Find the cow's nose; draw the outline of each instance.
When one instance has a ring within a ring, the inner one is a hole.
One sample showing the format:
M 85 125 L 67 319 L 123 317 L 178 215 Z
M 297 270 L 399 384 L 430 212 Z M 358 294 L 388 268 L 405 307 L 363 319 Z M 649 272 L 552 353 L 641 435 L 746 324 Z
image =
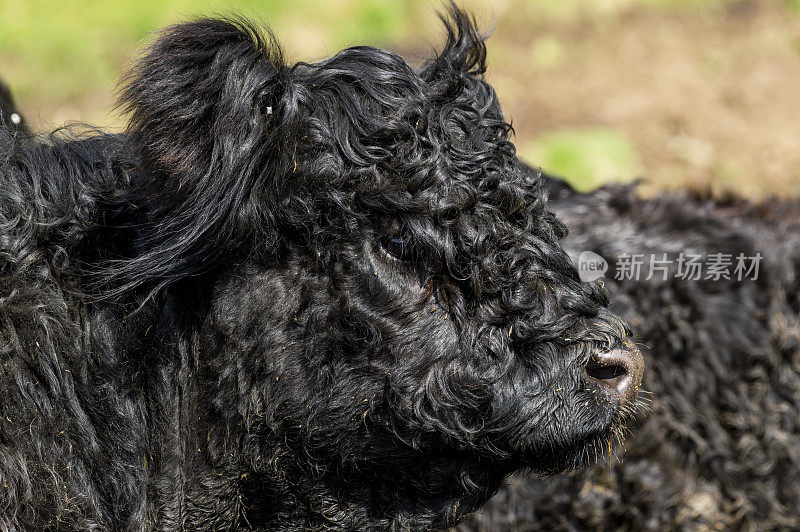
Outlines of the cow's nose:
M 616 349 L 603 353 L 596 353 L 591 356 L 585 367 L 586 374 L 590 380 L 596 383 L 603 389 L 618 398 L 620 406 L 634 403 L 637 398 L 644 371 L 644 361 L 639 349 Z

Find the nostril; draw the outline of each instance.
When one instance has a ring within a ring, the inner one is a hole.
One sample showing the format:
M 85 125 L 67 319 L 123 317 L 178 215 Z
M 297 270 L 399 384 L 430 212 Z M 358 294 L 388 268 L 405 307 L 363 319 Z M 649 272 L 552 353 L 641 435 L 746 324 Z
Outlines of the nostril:
M 586 364 L 586 372 L 588 376 L 596 380 L 610 381 L 627 375 L 627 371 L 623 366 L 613 364 L 605 365 L 593 358 Z
M 617 349 L 604 353 L 594 353 L 585 366 L 585 373 L 589 379 L 618 398 L 621 406 L 636 400 L 643 375 L 644 365 L 641 353 L 637 350 Z

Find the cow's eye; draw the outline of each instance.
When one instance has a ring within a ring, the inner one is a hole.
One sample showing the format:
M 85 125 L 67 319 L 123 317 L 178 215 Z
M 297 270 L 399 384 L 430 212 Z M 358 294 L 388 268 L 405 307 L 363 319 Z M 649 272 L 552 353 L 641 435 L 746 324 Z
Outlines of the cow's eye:
M 388 237 L 382 240 L 381 243 L 382 248 L 390 255 L 395 258 L 402 261 L 413 261 L 416 257 L 415 249 L 412 243 L 408 240 L 398 236 Z

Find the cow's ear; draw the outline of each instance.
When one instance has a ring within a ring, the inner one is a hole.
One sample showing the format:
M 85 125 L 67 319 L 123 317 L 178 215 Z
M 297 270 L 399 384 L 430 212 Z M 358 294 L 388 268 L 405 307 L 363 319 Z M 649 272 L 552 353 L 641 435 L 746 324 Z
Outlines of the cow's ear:
M 185 180 L 197 180 L 222 167 L 228 172 L 250 161 L 248 148 L 257 143 L 281 117 L 281 97 L 288 83 L 288 71 L 283 65 L 281 50 L 270 33 L 263 34 L 245 21 L 205 19 L 169 27 L 161 33 L 146 53 L 125 76 L 120 106 L 129 114 L 128 140 L 160 169 Z
M 0 80 L 0 127 L 10 127 L 16 131 L 24 131 L 27 129 L 23 117 L 16 108 L 11 92 L 2 80 Z
M 281 50 L 270 33 L 263 34 L 244 21 L 205 19 L 174 26 L 163 31 L 125 77 L 120 104 L 131 119 L 124 138 L 124 152 L 130 163 L 128 191 L 122 201 L 136 211 L 136 253 L 131 257 L 109 261 L 104 276 L 114 295 L 144 284 L 159 288 L 173 281 L 211 268 L 245 237 L 244 233 L 255 223 L 251 215 L 264 209 L 254 203 L 254 193 L 286 165 L 282 161 L 296 108 L 290 70 L 283 63 Z

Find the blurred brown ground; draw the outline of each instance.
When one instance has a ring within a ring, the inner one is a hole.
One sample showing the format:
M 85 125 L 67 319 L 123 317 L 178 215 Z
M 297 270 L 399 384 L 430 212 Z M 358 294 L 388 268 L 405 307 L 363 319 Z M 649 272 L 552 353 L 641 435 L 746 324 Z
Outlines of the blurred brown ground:
M 697 187 L 718 192 L 733 191 L 746 196 L 800 195 L 800 17 L 782 1 L 722 3 L 707 9 L 665 11 L 633 6 L 613 15 L 588 17 L 562 25 L 528 18 L 511 10 L 501 13 L 494 45 L 501 44 L 502 57 L 492 53 L 491 78 L 515 126 L 523 155 L 526 143 L 547 131 L 568 127 L 604 126 L 625 132 L 641 159 L 641 176 L 655 188 Z M 551 47 L 558 61 L 533 60 L 530 69 L 515 68 L 514 58 L 530 56 L 538 47 Z

